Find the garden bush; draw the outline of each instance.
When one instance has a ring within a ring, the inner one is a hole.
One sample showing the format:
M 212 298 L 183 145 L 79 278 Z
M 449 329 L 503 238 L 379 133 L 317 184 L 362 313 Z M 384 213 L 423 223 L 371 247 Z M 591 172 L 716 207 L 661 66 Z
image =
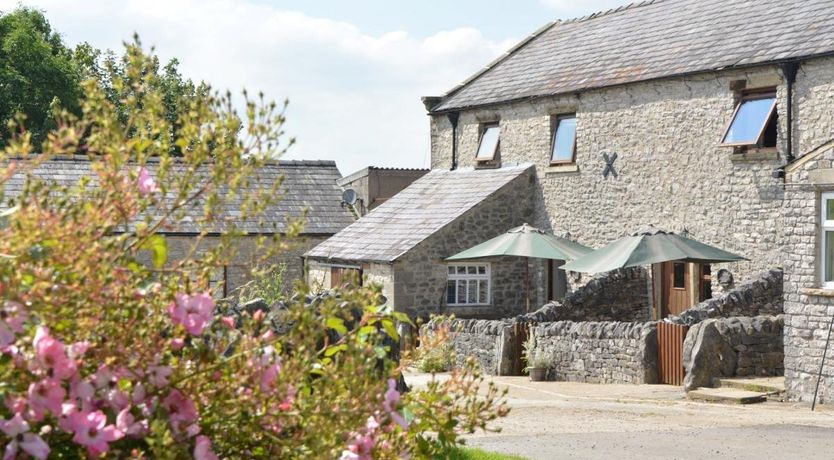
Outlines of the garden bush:
M 57 126 L 43 143 L 34 146 L 21 118 L 9 128 L 16 134 L 0 155 L 0 185 L 16 174 L 28 177 L 23 191 L 5 197 L 0 237 L 0 442 L 5 445 L 5 458 L 199 458 L 427 458 L 441 455 L 460 443 L 460 434 L 486 428 L 489 421 L 507 412 L 496 387 L 480 388 L 484 380 L 471 363 L 447 379 L 401 395 L 394 384 L 402 365 L 392 359 L 387 343 L 397 340 L 396 322 L 409 320 L 381 303 L 381 294 L 375 286 L 344 290 L 337 295 L 311 298 L 303 285 L 286 303 L 286 316 L 293 327 L 277 335 L 261 310 L 234 317 L 218 314 L 209 281 L 213 273 L 233 259 L 236 239 L 244 234 L 235 222 L 257 222 L 280 183 L 249 192 L 261 166 L 289 146 L 283 135 L 283 109 L 275 104 L 246 97 L 245 112 L 238 117 L 230 95 L 206 91 L 207 95 L 180 101 L 174 130 L 151 70 L 154 60 L 136 43 L 127 46 L 123 72 L 110 75 L 108 85 L 122 100 L 118 110 L 96 81 L 86 82 L 81 117 L 58 111 L 54 115 Z M 91 163 L 93 175 L 73 184 L 55 184 L 32 176 L 31 169 L 55 156 L 79 155 Z M 187 214 L 201 230 L 191 251 L 178 260 L 169 260 L 163 229 L 174 228 Z M 286 236 L 259 238 L 263 263 L 304 225 L 294 221 Z M 218 235 L 216 244 L 197 250 L 209 234 Z M 223 218 L 229 206 L 240 212 L 234 221 Z

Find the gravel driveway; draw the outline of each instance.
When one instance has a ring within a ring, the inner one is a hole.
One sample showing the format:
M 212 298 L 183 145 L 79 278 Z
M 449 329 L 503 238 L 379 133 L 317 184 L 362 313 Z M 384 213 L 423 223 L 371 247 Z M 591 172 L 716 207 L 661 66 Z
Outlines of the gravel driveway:
M 502 429 L 501 433 L 478 433 L 468 437 L 468 444 L 492 451 L 516 454 L 533 459 L 683 459 L 722 458 L 733 459 L 804 458 L 834 458 L 834 407 L 811 412 L 808 406 L 774 402 L 743 406 L 691 402 L 685 399 L 681 388 L 662 385 L 602 385 L 565 382 L 530 382 L 524 377 L 495 377 L 494 382 L 509 388 L 510 415 L 495 424 Z M 405 380 L 418 387 L 430 377 L 424 374 L 408 374 Z

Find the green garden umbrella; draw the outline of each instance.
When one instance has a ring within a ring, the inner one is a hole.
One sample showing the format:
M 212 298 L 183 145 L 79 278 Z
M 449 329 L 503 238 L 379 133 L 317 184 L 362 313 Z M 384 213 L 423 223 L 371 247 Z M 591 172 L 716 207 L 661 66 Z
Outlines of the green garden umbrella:
M 564 270 L 591 274 L 595 274 L 623 268 L 649 265 L 657 263 L 673 261 L 682 261 L 696 263 L 715 263 L 748 260 L 743 257 L 680 235 L 651 227 L 647 229 L 615 241 L 602 248 L 589 253 L 562 266 Z
M 568 261 L 575 259 L 592 251 L 590 248 L 564 238 L 557 237 L 525 223 L 520 227 L 514 228 L 501 235 L 447 258 L 446 261 L 453 261 L 468 260 L 504 256 L 514 256 Z M 529 263 L 525 273 L 525 283 L 527 291 L 527 308 L 529 312 Z

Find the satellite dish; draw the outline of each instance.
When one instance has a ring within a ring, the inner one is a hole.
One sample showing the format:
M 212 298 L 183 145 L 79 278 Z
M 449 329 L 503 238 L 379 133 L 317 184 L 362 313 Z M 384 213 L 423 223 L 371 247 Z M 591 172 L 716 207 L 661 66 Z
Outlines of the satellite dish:
M 357 203 L 358 197 L 357 192 L 352 189 L 345 189 L 342 195 L 342 201 L 348 205 L 352 206 Z

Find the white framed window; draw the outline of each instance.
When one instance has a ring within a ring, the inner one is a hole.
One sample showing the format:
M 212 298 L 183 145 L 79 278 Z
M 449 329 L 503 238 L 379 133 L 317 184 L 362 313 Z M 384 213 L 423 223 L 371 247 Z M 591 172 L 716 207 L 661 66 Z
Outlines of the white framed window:
M 553 122 L 554 123 L 551 156 L 550 164 L 569 164 L 575 162 L 576 137 L 576 132 L 577 122 L 575 114 L 568 114 L 555 117 Z
M 482 125 L 478 151 L 475 159 L 480 162 L 487 161 L 495 161 L 498 152 L 500 140 L 500 128 L 498 123 L 491 123 Z
M 490 273 L 490 264 L 456 264 L 448 266 L 447 287 L 447 305 L 467 306 L 488 305 L 490 302 L 491 288 Z
M 834 289 L 834 192 L 821 193 L 821 271 L 820 275 L 822 287 L 827 288 Z

